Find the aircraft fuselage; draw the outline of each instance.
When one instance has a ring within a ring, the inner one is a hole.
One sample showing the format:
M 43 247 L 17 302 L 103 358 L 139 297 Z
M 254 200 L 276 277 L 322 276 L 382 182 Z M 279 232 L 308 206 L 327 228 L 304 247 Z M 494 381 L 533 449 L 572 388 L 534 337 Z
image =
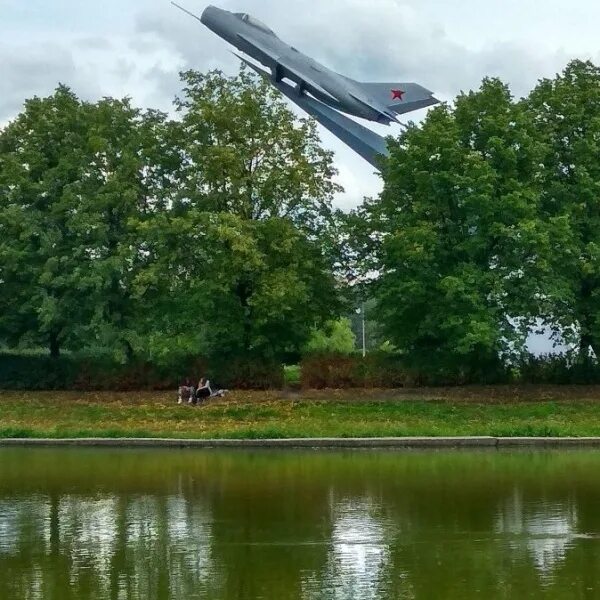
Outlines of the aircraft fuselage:
M 358 117 L 388 124 L 397 117 L 385 104 L 367 94 L 362 84 L 333 71 L 285 43 L 263 24 L 248 15 L 232 13 L 210 5 L 203 12 L 201 20 L 208 28 L 242 52 L 252 57 L 270 70 L 275 81 L 287 79 L 296 83 L 299 94 L 307 92 L 323 102 L 339 110 Z

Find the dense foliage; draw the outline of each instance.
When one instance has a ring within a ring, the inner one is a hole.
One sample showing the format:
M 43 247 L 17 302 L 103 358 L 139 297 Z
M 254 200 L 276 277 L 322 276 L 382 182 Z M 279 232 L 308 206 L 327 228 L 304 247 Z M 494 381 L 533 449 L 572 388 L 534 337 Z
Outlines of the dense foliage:
M 536 170 L 536 177 L 540 192 L 537 218 L 546 228 L 552 251 L 548 252 L 546 268 L 548 276 L 541 288 L 544 304 L 541 314 L 546 324 L 559 336 L 563 336 L 576 344 L 583 359 L 588 357 L 590 349 L 600 358 L 600 73 L 600 68 L 590 63 L 577 61 L 570 64 L 562 74 L 553 79 L 543 79 L 523 103 L 524 110 L 535 125 L 536 133 L 543 145 L 543 154 Z
M 379 320 L 386 335 L 411 364 L 470 379 L 474 373 L 517 363 L 523 355 L 528 332 L 545 326 L 553 331 L 556 340 L 577 345 L 580 360 L 588 360 L 590 348 L 600 351 L 597 340 L 600 333 L 598 259 L 600 228 L 596 226 L 600 196 L 600 172 L 598 164 L 600 70 L 591 64 L 575 61 L 553 80 L 541 80 L 529 97 L 515 102 L 507 86 L 495 79 L 486 79 L 478 91 L 459 95 L 453 106 L 442 105 L 430 111 L 421 126 L 413 126 L 390 143 L 391 154 L 383 173 L 385 188 L 380 198 L 361 207 L 353 219 L 354 240 L 362 249 L 354 253 L 366 268 L 380 275 L 371 287 L 378 304 Z
M 356 344 L 356 338 L 351 326 L 350 319 L 344 317 L 340 319 L 326 323 L 323 328 L 313 330 L 310 338 L 304 348 L 304 352 L 308 354 L 313 353 L 329 353 L 350 354 L 354 352 Z
M 331 200 L 334 192 L 332 156 L 321 148 L 313 122 L 297 119 L 267 83 L 244 72 L 230 79 L 217 72 L 184 74 L 184 96 L 176 101 L 179 118 L 170 121 L 164 113 L 134 109 L 128 100 L 105 99 L 95 103 L 82 102 L 68 89 L 61 85 L 51 97 L 28 100 L 22 113 L 0 132 L 0 338 L 12 345 L 45 345 L 56 358 L 62 349 L 110 348 L 130 363 L 136 357 L 160 360 L 167 355 L 192 354 L 225 360 L 234 358 L 276 360 L 300 351 L 314 329 L 336 314 L 339 300 L 325 237 L 332 217 Z
M 574 61 L 556 78 L 541 80 L 528 96 L 517 101 L 499 79 L 485 79 L 478 90 L 460 94 L 452 105 L 442 104 L 390 142 L 390 156 L 382 167 L 383 193 L 347 215 L 331 209 L 336 187 L 331 153 L 321 148 L 314 121 L 297 119 L 269 83 L 242 70 L 236 77 L 190 71 L 182 74 L 184 91 L 175 102 L 175 119 L 157 111 L 136 109 L 127 98 L 84 102 L 62 85 L 50 97 L 28 99 L 22 112 L 0 132 L 0 343 L 15 350 L 44 346 L 55 360 L 64 351 L 90 355 L 108 350 L 117 365 L 186 363 L 184 357 L 200 357 L 225 371 L 236 364 L 249 380 L 280 378 L 280 363 L 295 363 L 304 355 L 304 385 L 384 385 L 502 381 L 595 381 L 600 333 L 600 69 L 589 62 Z M 526 338 L 535 329 L 544 329 L 572 349 L 566 357 L 535 359 L 526 354 Z M 352 353 L 365 326 L 367 349 L 386 348 L 358 366 Z M 352 310 L 360 307 L 367 313 L 366 322 Z

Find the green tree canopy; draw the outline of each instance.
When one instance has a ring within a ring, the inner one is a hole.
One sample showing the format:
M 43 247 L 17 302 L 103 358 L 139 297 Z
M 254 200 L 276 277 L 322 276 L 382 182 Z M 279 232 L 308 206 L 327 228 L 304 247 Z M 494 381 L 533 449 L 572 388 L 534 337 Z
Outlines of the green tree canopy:
M 598 67 L 589 62 L 572 61 L 563 72 L 552 79 L 541 80 L 525 102 L 529 118 L 534 122 L 537 133 L 543 142 L 544 152 L 537 173 L 541 198 L 539 205 L 539 218 L 546 224 L 553 251 L 549 255 L 547 284 L 542 292 L 545 305 L 542 314 L 545 324 L 551 327 L 557 336 L 577 343 L 582 356 L 587 357 L 590 346 L 600 358 L 600 71 Z
M 3 234 L 0 244 L 0 270 L 4 290 L 1 328 L 15 341 L 22 338 L 48 344 L 53 355 L 57 355 L 63 343 L 75 347 L 94 343 L 124 347 L 127 353 L 132 352 L 129 330 L 136 318 L 131 286 L 136 266 L 144 255 L 139 240 L 134 238 L 130 220 L 145 218 L 165 205 L 170 173 L 177 164 L 168 144 L 166 116 L 161 113 L 133 108 L 128 100 L 104 99 L 94 104 L 82 102 L 66 86 L 60 86 L 51 97 L 28 100 L 23 112 L 0 133 L 0 228 Z
M 331 179 L 335 173 L 331 153 L 321 147 L 314 120 L 296 118 L 277 90 L 266 81 L 243 68 L 236 77 L 227 77 L 217 70 L 204 74 L 193 71 L 183 73 L 184 95 L 175 102 L 181 117 L 182 140 L 185 159 L 181 176 L 181 200 L 202 211 L 232 213 L 249 220 L 272 218 L 285 218 L 305 227 L 312 233 L 331 218 L 331 198 L 339 188 Z
M 186 85 L 183 97 L 177 100 L 183 164 L 179 172 L 179 195 L 171 210 L 152 222 L 145 233 L 153 263 L 137 282 L 159 312 L 148 310 L 154 326 L 183 347 L 189 344 L 201 347 L 207 354 L 244 355 L 280 358 L 299 352 L 309 336 L 312 328 L 331 316 L 338 303 L 330 256 L 324 244 L 332 219 L 331 202 L 334 191 L 332 155 L 321 148 L 313 121 L 298 120 L 270 84 L 242 70 L 237 77 L 226 77 L 219 72 L 182 74 Z
M 325 352 L 330 353 L 351 354 L 356 349 L 356 338 L 352 330 L 350 319 L 344 317 L 339 319 L 329 321 L 321 328 L 312 330 L 311 336 L 304 349 L 305 352 L 314 353 Z
M 0 336 L 12 343 L 46 344 L 55 356 L 63 346 L 74 349 L 92 345 L 107 347 L 131 357 L 134 353 L 178 351 L 273 357 L 299 352 L 313 328 L 332 316 L 339 298 L 331 267 L 331 244 L 324 243 L 333 220 L 331 201 L 336 189 L 331 153 L 322 150 L 313 121 L 297 119 L 273 89 L 260 78 L 244 72 L 231 78 L 217 72 L 184 74 L 184 96 L 176 101 L 179 119 L 171 120 L 158 111 L 136 109 L 129 100 L 106 98 L 94 103 L 82 102 L 68 88 L 61 85 L 51 97 L 28 100 L 22 113 L 0 132 L 0 266 L 1 299 Z
M 374 240 L 379 274 L 376 295 L 384 334 L 402 351 L 422 366 L 483 365 L 522 344 L 529 324 L 536 312 L 535 301 L 543 259 L 551 245 L 537 215 L 538 189 L 535 183 L 535 171 L 541 152 L 532 122 L 520 104 L 514 102 L 506 85 L 495 79 L 485 80 L 478 91 L 459 95 L 454 108 L 444 105 L 431 110 L 421 127 L 412 126 L 397 139 L 390 142 L 391 155 L 383 171 L 385 186 L 380 199 L 369 204 L 366 211 Z

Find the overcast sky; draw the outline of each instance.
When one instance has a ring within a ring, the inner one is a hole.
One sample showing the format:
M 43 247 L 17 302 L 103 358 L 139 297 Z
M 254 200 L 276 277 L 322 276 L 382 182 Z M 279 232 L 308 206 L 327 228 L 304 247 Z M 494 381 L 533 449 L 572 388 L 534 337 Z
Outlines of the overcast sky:
M 330 67 L 358 80 L 416 81 L 435 91 L 440 99 L 451 100 L 457 92 L 476 87 L 485 75 L 499 76 L 509 83 L 516 96 L 524 95 L 540 77 L 555 75 L 572 57 L 600 59 L 598 28 L 600 21 L 600 1 L 574 0 L 569 3 L 557 0 L 461 0 L 457 3 L 440 0 L 217 0 L 220 7 L 250 13 L 267 23 L 286 41 Z M 228 51 L 227 44 L 197 22 L 172 7 L 167 0 L 0 0 L 0 124 L 17 115 L 25 98 L 50 93 L 60 81 L 70 86 L 83 98 L 94 99 L 104 95 L 131 96 L 137 105 L 168 110 L 179 89 L 178 71 L 188 68 L 203 69 L 220 68 L 231 75 L 237 71 L 237 61 Z M 335 202 L 346 208 L 354 206 L 366 195 L 377 195 L 381 185 L 373 169 L 323 130 L 321 134 L 324 144 L 335 151 L 340 184 L 347 190 Z M 197 0 L 179 0 L 188 8 L 200 14 L 206 4 Z M 382 133 L 395 132 L 394 128 L 376 127 Z M 411 114 L 418 121 L 424 111 Z

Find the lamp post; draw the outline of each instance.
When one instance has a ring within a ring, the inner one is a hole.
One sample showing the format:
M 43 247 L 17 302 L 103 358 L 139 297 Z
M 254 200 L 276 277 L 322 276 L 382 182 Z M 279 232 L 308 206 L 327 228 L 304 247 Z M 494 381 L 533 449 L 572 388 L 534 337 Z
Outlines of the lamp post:
M 362 335 L 362 355 L 364 359 L 366 356 L 366 344 L 365 321 L 365 316 L 364 301 L 361 307 L 356 310 L 356 314 L 361 315 Z

